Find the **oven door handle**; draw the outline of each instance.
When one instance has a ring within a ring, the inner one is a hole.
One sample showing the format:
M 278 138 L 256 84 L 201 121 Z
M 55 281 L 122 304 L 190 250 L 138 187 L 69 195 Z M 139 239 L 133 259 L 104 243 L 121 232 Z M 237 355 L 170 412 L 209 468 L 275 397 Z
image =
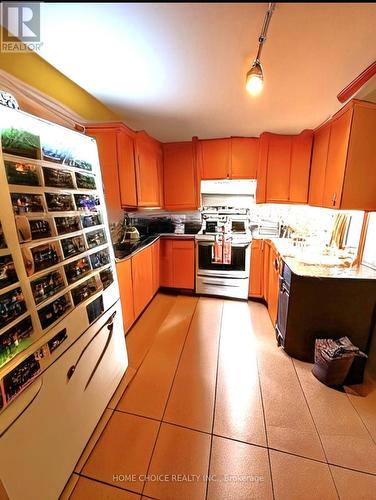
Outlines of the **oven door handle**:
M 246 243 L 237 243 L 231 242 L 231 246 L 237 248 L 248 248 L 250 244 L 250 242 Z M 215 242 L 213 241 L 198 241 L 198 245 L 201 246 L 213 246 Z

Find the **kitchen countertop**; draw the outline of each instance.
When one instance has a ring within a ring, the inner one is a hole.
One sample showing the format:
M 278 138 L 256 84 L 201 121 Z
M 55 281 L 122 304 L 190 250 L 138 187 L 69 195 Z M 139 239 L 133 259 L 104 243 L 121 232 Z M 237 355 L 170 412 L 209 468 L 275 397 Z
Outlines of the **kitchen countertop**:
M 132 257 L 140 251 L 146 248 L 151 245 L 160 238 L 164 239 L 195 240 L 195 234 L 188 234 L 166 233 L 160 233 L 158 234 L 144 237 L 139 240 L 132 242 L 129 239 L 129 243 L 123 244 L 115 244 L 113 245 L 115 256 L 115 262 L 120 262 L 128 259 Z
M 306 247 L 301 249 L 293 246 L 287 239 L 279 238 L 268 239 L 267 240 L 272 244 L 283 260 L 288 266 L 294 274 L 301 276 L 323 278 L 365 279 L 376 279 L 376 271 L 363 265 L 356 266 L 352 267 L 344 263 L 345 259 L 336 258 L 332 256 L 318 255 L 310 254 L 309 249 Z

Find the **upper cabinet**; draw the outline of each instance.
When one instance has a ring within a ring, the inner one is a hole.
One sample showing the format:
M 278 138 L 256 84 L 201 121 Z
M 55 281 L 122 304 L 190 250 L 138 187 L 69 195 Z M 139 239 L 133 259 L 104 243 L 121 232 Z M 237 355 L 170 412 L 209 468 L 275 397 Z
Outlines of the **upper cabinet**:
M 256 179 L 257 174 L 257 170 L 259 146 L 259 138 L 245 138 L 231 137 L 231 172 L 230 177 L 233 179 Z
M 234 138 L 202 140 L 198 141 L 198 162 L 200 178 L 205 180 L 214 179 L 239 179 L 256 178 L 256 174 L 258 157 L 258 138 Z
M 376 210 L 376 143 L 375 139 L 376 121 L 376 104 L 353 100 L 337 113 L 330 121 L 315 131 L 311 175 L 309 200 L 310 204 L 324 207 L 344 209 Z
M 134 145 L 133 132 L 123 125 L 124 124 L 106 124 L 86 127 L 86 133 L 96 139 L 98 150 L 104 187 L 106 204 L 109 215 L 122 207 L 133 207 L 137 206 L 134 152 Z
M 269 133 L 263 133 L 260 138 L 259 149 L 259 157 L 257 177 L 257 202 L 260 203 L 268 202 L 275 203 L 287 202 L 292 203 L 307 203 L 308 199 L 309 179 L 312 146 L 313 132 L 309 130 L 305 130 L 301 134 L 292 136 L 288 135 L 281 135 Z
M 226 138 L 222 139 L 200 140 L 198 150 L 199 162 L 201 165 L 201 178 L 206 180 L 215 179 L 224 179 L 230 177 L 230 139 Z
M 185 142 L 167 143 L 163 144 L 163 169 L 164 197 L 164 205 L 167 210 L 195 210 L 199 207 L 196 170 L 196 165 L 194 155 L 194 145 L 191 140 L 190 142 Z
M 161 207 L 163 204 L 162 177 L 162 166 L 163 158 L 161 144 L 157 141 L 149 136 L 144 132 L 138 132 L 136 135 L 136 178 L 138 207 Z

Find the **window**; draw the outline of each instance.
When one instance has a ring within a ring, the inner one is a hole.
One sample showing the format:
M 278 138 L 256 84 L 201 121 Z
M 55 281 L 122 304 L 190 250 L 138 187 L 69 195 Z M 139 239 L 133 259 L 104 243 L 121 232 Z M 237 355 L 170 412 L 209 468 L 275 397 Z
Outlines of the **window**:
M 372 268 L 376 269 L 376 212 L 369 213 L 369 219 L 367 233 L 365 243 L 362 263 Z

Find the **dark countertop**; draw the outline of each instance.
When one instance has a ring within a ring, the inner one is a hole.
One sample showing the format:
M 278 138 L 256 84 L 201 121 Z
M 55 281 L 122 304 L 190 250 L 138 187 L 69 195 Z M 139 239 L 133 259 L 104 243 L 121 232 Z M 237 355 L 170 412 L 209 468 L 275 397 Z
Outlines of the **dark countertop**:
M 176 239 L 195 240 L 195 234 L 187 234 L 165 233 L 160 233 L 154 235 L 141 237 L 139 240 L 135 241 L 130 240 L 126 243 L 119 243 L 113 245 L 115 257 L 115 262 L 120 262 L 129 258 L 133 257 L 135 254 L 149 246 L 159 239 L 161 238 L 166 239 Z

